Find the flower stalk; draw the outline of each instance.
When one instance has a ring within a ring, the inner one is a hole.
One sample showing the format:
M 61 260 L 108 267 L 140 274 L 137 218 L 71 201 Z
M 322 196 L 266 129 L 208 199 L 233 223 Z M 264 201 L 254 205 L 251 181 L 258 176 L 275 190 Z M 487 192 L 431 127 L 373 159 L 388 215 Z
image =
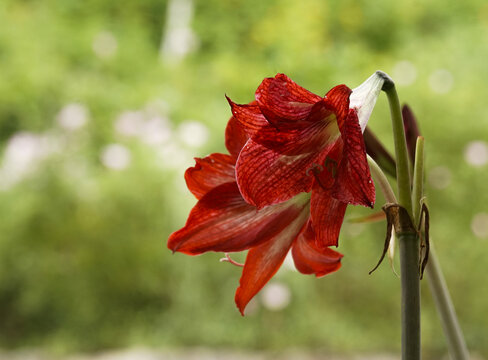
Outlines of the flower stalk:
M 411 195 L 410 176 L 408 155 L 404 129 L 401 109 L 399 100 L 394 83 L 388 75 L 384 74 L 387 79 L 382 87 L 386 94 L 388 99 L 392 121 L 396 161 L 397 182 L 398 190 L 398 196 L 399 204 L 405 208 L 410 216 L 412 216 L 412 204 Z
M 445 334 L 450 356 L 452 360 L 469 360 L 469 353 L 443 273 L 436 252 L 431 239 L 430 240 L 429 260 L 425 269 L 426 278 Z M 415 118 L 411 109 L 406 104 L 402 110 L 405 131 L 407 138 L 407 147 L 410 160 L 413 168 L 412 209 L 414 220 L 414 226 L 419 228 L 424 191 L 423 185 L 424 177 L 424 138 L 420 136 Z M 382 170 L 373 159 L 368 158 L 368 162 L 375 181 L 382 191 L 387 202 L 392 203 L 397 203 L 395 196 Z
M 402 296 L 402 360 L 420 360 L 421 356 L 420 339 L 420 294 L 419 271 L 419 243 L 417 235 L 413 233 L 397 233 L 399 244 Z
M 414 228 L 407 229 L 395 229 L 399 244 L 401 276 L 402 300 L 402 360 L 420 360 L 421 356 L 420 339 L 420 289 L 419 266 L 419 238 Z M 394 82 L 384 73 L 385 82 L 382 90 L 386 92 L 390 108 L 395 147 L 398 194 L 399 205 L 407 211 L 399 212 L 399 217 L 408 217 L 405 219 L 398 219 L 402 223 L 412 223 L 413 214 L 410 181 L 409 163 L 401 109 Z
M 387 203 L 391 203 L 393 204 L 397 203 L 396 197 L 384 173 L 379 165 L 375 161 L 372 157 L 368 155 L 367 157 L 370 168 L 371 173 L 375 182 L 380 188 L 384 196 Z
M 450 356 L 452 360 L 469 360 L 469 353 L 456 314 L 449 291 L 438 260 L 435 249 L 431 240 L 430 248 L 429 261 L 426 267 L 426 275 L 431 293 L 437 309 L 446 338 Z

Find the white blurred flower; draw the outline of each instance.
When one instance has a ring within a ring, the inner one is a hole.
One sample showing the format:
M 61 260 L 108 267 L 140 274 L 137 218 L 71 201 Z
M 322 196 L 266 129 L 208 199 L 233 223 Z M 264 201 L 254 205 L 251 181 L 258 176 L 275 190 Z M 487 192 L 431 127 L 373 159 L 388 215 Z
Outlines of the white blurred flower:
M 191 23 L 194 11 L 194 5 L 192 0 L 169 0 L 167 6 L 165 29 L 160 50 L 161 58 L 175 62 L 183 59 L 185 55 L 197 48 L 198 44 L 198 39 L 191 27 Z
M 83 104 L 75 103 L 71 103 L 66 105 L 61 109 L 57 115 L 56 119 L 58 124 L 63 128 L 67 130 L 72 131 L 76 130 L 84 126 L 88 119 L 88 109 Z
M 21 132 L 12 136 L 9 140 L 6 146 L 2 162 L 0 168 L 0 189 L 6 190 L 18 182 L 37 169 L 40 162 L 59 149 L 59 144 L 57 144 L 55 139 L 48 135 L 39 135 L 27 132 Z
M 477 213 L 473 218 L 471 223 L 471 227 L 472 231 L 476 237 L 483 239 L 488 238 L 488 214 L 486 213 Z
M 174 142 L 171 141 L 159 147 L 158 153 L 161 163 L 161 167 L 165 169 L 174 169 L 184 171 L 187 167 L 193 166 L 194 162 L 192 156 L 183 148 Z
M 92 44 L 92 48 L 95 54 L 100 58 L 109 58 L 115 55 L 118 46 L 117 41 L 113 34 L 107 31 L 104 31 L 97 34 L 94 39 Z
M 452 74 L 448 70 L 444 69 L 438 69 L 433 71 L 429 77 L 428 81 L 431 88 L 435 93 L 442 94 L 446 93 L 450 91 L 453 85 L 454 80 Z
M 121 113 L 116 120 L 115 124 L 115 128 L 117 132 L 123 135 L 128 136 L 138 136 L 141 132 L 144 125 L 144 114 L 140 111 L 126 111 Z
M 181 28 L 179 29 L 174 29 L 168 38 L 167 46 L 165 50 L 170 53 L 176 57 L 182 57 L 197 48 L 198 42 L 197 38 L 195 34 L 191 28 Z
M 415 66 L 410 62 L 405 60 L 399 62 L 394 65 L 392 73 L 393 73 L 393 78 L 396 84 L 403 86 L 407 86 L 413 84 L 417 77 L 417 70 Z
M 452 178 L 451 172 L 447 167 L 443 166 L 437 166 L 429 171 L 428 174 L 428 181 L 431 185 L 433 187 L 440 190 L 444 189 L 448 187 L 451 181 L 451 176 Z
M 102 164 L 108 168 L 114 170 L 121 170 L 126 169 L 130 165 L 131 159 L 131 154 L 129 149 L 122 145 L 118 144 L 110 144 L 103 148 L 100 157 Z
M 171 136 L 172 132 L 169 125 L 169 121 L 165 118 L 161 117 L 153 117 L 144 123 L 140 133 L 140 139 L 147 144 L 152 145 L 158 145 L 163 144 L 169 140 Z
M 172 133 L 169 120 L 167 118 L 160 116 L 152 116 L 149 120 L 145 120 L 144 112 L 140 111 L 128 111 L 120 114 L 115 123 L 115 128 L 118 133 L 127 136 L 137 136 L 143 142 L 149 145 L 159 145 L 163 144 L 169 140 Z
M 488 161 L 488 144 L 483 141 L 472 141 L 466 145 L 464 152 L 464 156 L 467 163 L 473 166 L 478 167 L 485 165 Z
M 288 287 L 282 283 L 276 282 L 271 282 L 266 285 L 262 291 L 261 297 L 263 306 L 270 310 L 276 311 L 281 310 L 285 308 L 289 305 L 291 298 L 291 293 Z
M 193 121 L 187 121 L 182 123 L 181 123 L 177 130 L 179 139 L 186 145 L 190 147 L 196 148 L 201 146 L 205 144 L 208 140 L 209 134 L 207 127 L 203 124 L 199 122 Z

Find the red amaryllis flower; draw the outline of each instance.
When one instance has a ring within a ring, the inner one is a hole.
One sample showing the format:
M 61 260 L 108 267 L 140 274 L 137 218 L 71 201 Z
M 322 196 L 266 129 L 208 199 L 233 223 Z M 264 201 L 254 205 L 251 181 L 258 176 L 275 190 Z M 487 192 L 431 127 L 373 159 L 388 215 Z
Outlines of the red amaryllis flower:
M 302 273 L 323 276 L 340 268 L 341 254 L 329 248 L 317 248 L 314 229 L 310 219 L 310 195 L 306 193 L 300 194 L 284 202 L 258 208 L 246 202 L 239 191 L 235 176 L 235 162 L 242 147 L 249 139 L 233 117 L 226 128 L 226 145 L 231 155 L 212 154 L 202 159 L 196 157 L 196 165 L 186 170 L 185 177 L 189 189 L 199 201 L 192 210 L 185 226 L 171 235 L 168 241 L 168 247 L 172 250 L 191 255 L 197 255 L 208 251 L 229 252 L 249 250 L 246 259 L 239 285 L 234 299 L 242 315 L 248 303 L 279 269 L 290 249 L 297 269 Z
M 347 204 L 357 204 L 372 207 L 375 200 L 375 190 L 370 175 L 362 133 L 384 81 L 383 73 L 376 73 L 354 91 L 343 85 L 336 86 L 323 97 L 316 95 L 301 87 L 282 73 L 264 80 L 255 93 L 255 102 L 245 105 L 238 105 L 228 99 L 234 116 L 243 127 L 250 138 L 240 152 L 236 167 L 236 177 L 240 192 L 246 201 L 260 209 L 289 200 L 301 193 L 311 192 L 311 218 L 318 247 L 336 246 Z

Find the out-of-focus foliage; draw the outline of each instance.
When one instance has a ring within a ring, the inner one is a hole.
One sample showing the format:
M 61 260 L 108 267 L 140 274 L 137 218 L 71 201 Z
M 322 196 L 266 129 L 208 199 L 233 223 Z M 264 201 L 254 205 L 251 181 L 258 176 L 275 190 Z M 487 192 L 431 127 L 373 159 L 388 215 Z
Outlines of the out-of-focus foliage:
M 331 352 L 397 351 L 399 346 L 399 281 L 384 264 L 372 277 L 366 274 L 375 263 L 382 248 L 384 223 L 367 227 L 345 224 L 338 249 L 345 254 L 341 271 L 319 280 L 285 270 L 275 277 L 291 291 L 290 305 L 280 311 L 268 310 L 261 295 L 248 317 L 242 319 L 232 304 L 241 270 L 218 262 L 218 253 L 194 258 L 169 252 L 164 245 L 169 234 L 183 225 L 194 200 L 185 189 L 182 171 L 192 164 L 192 157 L 223 150 L 223 131 L 230 112 L 223 93 L 242 103 L 250 101 L 261 79 L 282 71 L 307 88 L 321 95 L 338 82 L 355 87 L 378 68 L 397 78 L 401 99 L 412 105 L 426 139 L 428 171 L 427 189 L 432 219 L 431 231 L 471 350 L 488 356 L 487 332 L 488 292 L 484 279 L 488 232 L 486 184 L 488 165 L 479 161 L 484 145 L 478 148 L 478 167 L 465 161 L 465 146 L 474 140 L 488 140 L 488 66 L 488 6 L 484 0 L 412 1 L 231 0 L 195 1 L 192 29 L 197 41 L 196 49 L 180 62 L 161 61 L 159 49 L 166 25 L 167 1 L 51 0 L 3 0 L 0 5 L 0 267 L 0 347 L 38 346 L 62 351 L 87 350 L 142 344 L 157 346 L 228 346 L 268 349 L 303 347 Z M 423 284 L 423 338 L 426 358 L 437 358 L 447 350 L 427 287 Z M 387 104 L 381 97 L 369 125 L 389 147 L 392 143 Z M 367 209 L 348 209 L 348 218 L 365 214 Z

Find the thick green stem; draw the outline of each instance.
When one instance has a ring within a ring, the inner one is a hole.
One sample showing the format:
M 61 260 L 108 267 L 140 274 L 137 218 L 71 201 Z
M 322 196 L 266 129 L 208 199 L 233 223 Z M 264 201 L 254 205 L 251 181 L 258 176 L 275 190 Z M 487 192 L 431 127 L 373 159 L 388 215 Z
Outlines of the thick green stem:
M 403 234 L 396 234 L 399 241 L 402 296 L 402 360 L 419 360 L 421 356 L 420 346 L 421 342 L 420 335 L 420 293 L 419 270 L 419 243 L 417 235 L 412 233 L 407 233 Z
M 441 322 L 447 341 L 451 360 L 469 360 L 469 354 L 456 314 L 439 262 L 433 245 L 431 240 L 429 258 L 426 268 L 426 275 L 429 285 Z
M 421 359 L 420 336 L 420 307 L 419 264 L 419 236 L 414 233 L 397 233 L 400 246 L 401 276 L 402 290 L 402 360 L 417 360 Z M 417 139 L 413 181 L 413 191 L 411 195 L 408 156 L 400 106 L 394 83 L 387 75 L 383 73 L 385 80 L 383 90 L 387 93 L 392 119 L 396 157 L 398 191 L 400 204 L 406 209 L 413 221 L 414 226 L 418 226 L 420 221 L 421 201 L 423 196 L 424 156 L 424 140 L 421 136 Z M 441 268 L 434 248 L 431 241 L 430 246 L 429 260 L 426 267 L 426 274 L 431 292 L 435 302 L 447 340 L 450 355 L 453 360 L 469 360 L 469 354 Z
M 402 304 L 402 360 L 421 360 L 420 339 L 420 290 L 419 267 L 419 239 L 417 233 L 412 229 L 407 232 L 400 232 L 396 229 L 399 242 L 401 270 Z M 411 218 L 401 221 L 410 220 L 411 224 L 413 217 L 408 156 L 401 110 L 397 92 L 393 81 L 384 73 L 385 82 L 383 88 L 387 95 L 390 107 L 395 148 L 396 158 L 396 168 L 399 205 L 406 209 L 407 214 L 403 215 Z

